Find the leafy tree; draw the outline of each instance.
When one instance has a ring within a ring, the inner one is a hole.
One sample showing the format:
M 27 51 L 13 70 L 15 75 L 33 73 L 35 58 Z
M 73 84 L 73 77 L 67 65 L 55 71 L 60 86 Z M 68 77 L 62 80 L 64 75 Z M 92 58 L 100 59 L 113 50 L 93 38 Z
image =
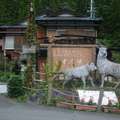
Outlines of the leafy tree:
M 101 30 L 99 37 L 103 39 L 103 38 L 107 40 L 103 40 L 104 44 L 111 47 L 115 46 L 118 47 L 120 46 L 120 34 L 119 36 L 120 30 L 120 9 L 119 4 L 120 6 L 120 0 L 93 0 L 95 1 L 96 11 L 97 16 L 102 17 L 103 19 Z M 0 3 L 0 24 L 14 24 L 27 19 L 29 5 L 28 2 L 30 1 L 26 0 L 1 0 Z M 71 10 L 73 11 L 71 12 L 77 16 L 89 16 L 89 14 L 87 12 L 88 9 L 89 11 L 90 1 L 91 0 L 34 0 L 33 2 L 35 6 L 35 12 L 37 17 L 39 15 L 49 6 L 55 13 L 56 16 L 59 12 L 64 2 L 66 2 Z
M 1 12 L 0 17 L 0 22 L 1 24 L 8 23 L 8 24 L 15 23 L 18 19 L 18 8 L 19 4 L 18 1 L 14 0 L 3 0 L 5 1 L 0 1 L 0 12 L 1 10 L 0 14 Z
M 102 30 L 102 34 L 99 35 L 104 38 L 105 39 L 107 39 L 102 41 L 108 46 L 113 47 L 119 47 L 120 45 L 120 34 L 119 36 L 120 28 L 120 6 L 119 8 L 120 1 L 118 0 L 96 0 L 97 11 L 97 15 L 103 17 L 103 22 L 101 32 Z

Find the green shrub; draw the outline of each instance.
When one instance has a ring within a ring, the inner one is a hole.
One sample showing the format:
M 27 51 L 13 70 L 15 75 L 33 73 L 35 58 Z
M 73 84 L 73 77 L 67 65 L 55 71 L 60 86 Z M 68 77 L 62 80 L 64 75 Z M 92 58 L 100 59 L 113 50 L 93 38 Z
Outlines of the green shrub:
M 24 88 L 23 87 L 24 83 L 23 85 L 23 81 L 20 76 L 16 75 L 12 76 L 13 77 L 9 80 L 8 85 L 8 96 L 14 98 L 22 96 L 24 96 L 25 92 Z
M 119 110 L 120 108 L 120 103 L 119 101 L 116 105 Z
M 17 98 L 17 101 L 21 103 L 23 103 L 27 102 L 28 98 L 28 96 L 26 95 L 22 96 L 21 96 Z
M 0 72 L 0 82 L 3 82 L 8 83 L 8 82 L 11 78 L 11 77 L 16 74 L 9 72 L 3 73 L 5 72 Z

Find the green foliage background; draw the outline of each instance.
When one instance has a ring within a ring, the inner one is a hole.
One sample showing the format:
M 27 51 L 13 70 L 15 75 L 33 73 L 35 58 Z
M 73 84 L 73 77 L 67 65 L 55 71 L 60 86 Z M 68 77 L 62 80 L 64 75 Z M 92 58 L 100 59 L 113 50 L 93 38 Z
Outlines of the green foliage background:
M 103 18 L 103 22 L 101 26 L 99 37 L 102 39 L 104 38 L 106 40 L 102 40 L 102 44 L 103 43 L 109 47 L 119 47 L 120 45 L 120 21 L 120 0 L 93 0 L 95 1 L 96 11 L 97 16 L 101 17 Z M 28 15 L 28 4 L 29 0 L 0 0 L 0 24 L 13 24 L 18 23 L 27 19 Z M 69 8 L 73 11 L 71 12 L 77 16 L 87 16 L 90 14 L 86 11 L 89 9 L 90 1 L 91 0 L 33 0 L 33 1 L 35 5 L 35 10 L 36 16 L 40 15 L 45 9 L 48 6 L 50 6 L 56 14 L 58 14 L 60 9 L 61 8 L 63 7 L 63 3 L 65 2 L 68 3 Z

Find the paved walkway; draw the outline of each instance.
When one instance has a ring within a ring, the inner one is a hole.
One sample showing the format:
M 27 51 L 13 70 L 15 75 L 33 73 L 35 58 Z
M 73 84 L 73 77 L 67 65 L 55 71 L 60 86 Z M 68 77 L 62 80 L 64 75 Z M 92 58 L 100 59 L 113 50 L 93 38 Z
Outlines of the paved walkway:
M 91 112 L 81 112 L 69 110 L 59 109 L 61 108 L 48 107 L 40 106 L 32 104 L 22 104 L 16 103 L 9 99 L 5 97 L 1 96 L 0 97 L 0 120 L 120 120 L 120 115 L 110 114 L 101 113 Z

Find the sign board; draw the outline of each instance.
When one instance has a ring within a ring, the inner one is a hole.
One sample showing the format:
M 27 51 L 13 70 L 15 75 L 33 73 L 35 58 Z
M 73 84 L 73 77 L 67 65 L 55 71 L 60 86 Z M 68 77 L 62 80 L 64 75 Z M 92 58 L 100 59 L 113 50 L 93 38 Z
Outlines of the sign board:
M 91 98 L 93 102 L 94 103 L 98 104 L 99 97 L 100 91 L 85 90 L 77 90 L 79 97 L 80 102 L 82 100 L 84 100 L 85 103 L 88 103 L 90 100 Z M 104 97 L 103 95 L 102 105 L 108 105 L 109 101 L 111 101 L 111 102 L 114 106 L 117 102 L 118 104 L 118 99 L 114 91 L 104 91 Z
M 7 85 L 0 85 L 0 94 L 3 93 L 7 93 Z

